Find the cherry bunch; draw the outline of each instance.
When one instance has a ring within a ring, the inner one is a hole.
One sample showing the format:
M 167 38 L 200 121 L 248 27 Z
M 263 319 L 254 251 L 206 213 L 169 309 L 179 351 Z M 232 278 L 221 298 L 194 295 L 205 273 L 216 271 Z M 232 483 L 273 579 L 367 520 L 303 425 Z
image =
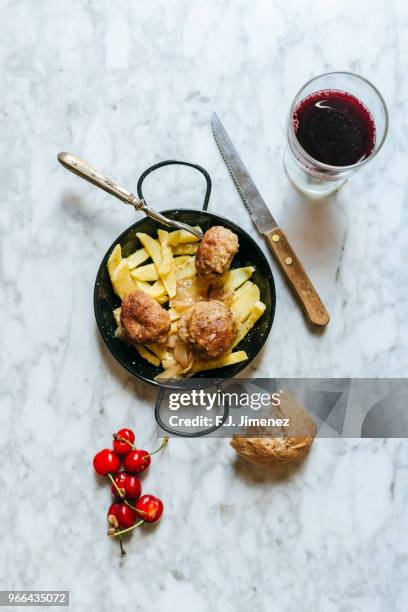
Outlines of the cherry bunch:
M 111 490 L 116 499 L 108 508 L 107 519 L 109 524 L 108 535 L 112 537 L 117 537 L 119 541 L 122 555 L 126 553 L 123 547 L 122 536 L 144 523 L 157 523 L 163 514 L 163 504 L 160 499 L 150 494 L 141 495 L 141 482 L 136 475 L 146 471 L 151 463 L 151 456 L 160 451 L 168 443 L 168 437 L 164 438 L 159 448 L 153 452 L 149 452 L 135 448 L 135 434 L 130 428 L 123 428 L 113 435 L 113 449 L 103 449 L 94 456 L 93 466 L 97 474 L 108 477 L 111 482 Z M 124 470 L 120 470 L 122 461 Z

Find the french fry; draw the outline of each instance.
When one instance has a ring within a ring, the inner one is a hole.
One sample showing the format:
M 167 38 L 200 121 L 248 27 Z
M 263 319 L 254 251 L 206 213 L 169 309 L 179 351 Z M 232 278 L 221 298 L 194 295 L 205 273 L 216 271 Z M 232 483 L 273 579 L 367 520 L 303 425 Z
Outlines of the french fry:
M 176 269 L 182 267 L 187 262 L 191 259 L 191 257 L 187 255 L 181 255 L 183 256 L 178 256 L 173 258 L 173 261 L 175 265 Z
M 158 280 L 159 276 L 155 264 L 151 263 L 146 265 L 137 267 L 131 270 L 131 275 L 134 280 L 147 281 L 154 281 Z
M 177 322 L 172 322 L 171 325 L 169 334 L 171 335 L 176 333 L 177 331 Z
M 147 348 L 158 357 L 161 361 L 165 359 L 167 359 L 171 357 L 171 355 L 168 349 L 163 345 L 158 344 L 156 343 L 152 343 L 154 344 L 149 344 Z
M 197 251 L 198 247 L 198 243 L 180 243 L 180 244 L 173 246 L 173 255 L 194 255 Z
M 224 285 L 224 289 L 231 289 L 236 290 L 248 280 L 252 275 L 255 270 L 254 266 L 248 266 L 230 270 L 226 278 Z
M 177 289 L 176 282 L 176 278 L 174 269 L 172 269 L 168 275 L 162 276 L 162 281 L 166 289 L 168 296 L 168 298 L 172 298 L 176 295 Z
M 179 363 L 172 357 L 168 357 L 170 358 L 164 359 L 162 360 L 162 364 L 163 368 L 167 369 L 174 366 Z
M 124 259 L 122 259 L 118 266 L 114 270 L 111 276 L 111 280 L 113 288 L 115 292 L 122 300 L 129 294 L 135 291 L 137 287 L 135 283 L 131 277 L 127 261 Z
M 161 263 L 161 247 L 159 242 L 143 232 L 139 232 L 136 234 L 140 241 L 141 242 L 156 266 L 158 273 Z
M 157 367 L 161 366 L 161 361 L 157 356 L 150 352 L 147 348 L 142 345 L 138 344 L 135 344 L 136 348 L 142 358 L 143 358 L 153 365 Z
M 188 257 L 186 261 L 182 264 L 176 266 L 175 275 L 177 280 L 193 277 L 196 273 L 195 262 L 195 257 Z M 181 259 L 180 257 L 176 259 Z
M 200 239 L 186 230 L 182 229 L 170 233 L 169 238 L 169 242 L 171 246 L 176 246 L 183 243 L 191 243 L 198 242 Z M 201 231 L 201 228 L 198 226 L 194 226 L 197 230 Z
M 130 255 L 126 258 L 128 263 L 129 269 L 131 270 L 139 266 L 145 261 L 150 258 L 150 256 L 146 249 L 144 247 L 139 249 Z
M 165 295 L 166 291 L 165 287 L 162 281 L 160 280 L 157 281 L 151 285 L 151 293 L 152 297 L 156 299 L 161 298 Z
M 135 284 L 137 289 L 143 291 L 149 295 L 151 295 L 152 288 L 152 284 L 149 284 L 151 283 L 145 281 L 141 281 L 135 280 Z
M 177 282 L 174 268 L 172 268 L 169 274 L 166 275 L 162 277 L 162 281 L 166 289 L 169 299 L 173 298 L 176 294 L 177 290 Z
M 172 249 L 169 243 L 169 232 L 159 229 L 158 231 L 158 235 L 161 248 L 161 262 L 159 272 L 161 277 L 165 276 L 171 272 L 172 268 L 173 258 L 173 254 Z
M 121 307 L 119 307 L 113 310 L 113 315 L 117 326 L 119 327 L 120 325 L 120 319 Z
M 161 262 L 158 268 L 159 274 L 162 281 L 170 298 L 174 297 L 176 294 L 176 280 L 173 262 L 173 256 L 172 249 L 169 244 L 169 232 L 159 229 L 158 232 L 161 250 Z
M 159 271 L 160 271 L 162 260 L 161 246 L 159 242 L 148 235 L 140 232 L 137 235 L 139 239 L 152 259 L 161 278 L 149 289 L 145 287 L 141 289 L 150 294 L 154 299 L 162 298 L 163 294 L 167 291 L 168 295 L 172 297 L 176 294 L 176 278 L 172 269 L 168 275 L 161 276 Z
M 266 308 L 266 306 L 262 301 L 258 301 L 253 304 L 250 313 L 248 317 L 244 322 L 239 325 L 236 337 L 234 342 L 233 347 L 234 348 L 239 344 L 252 328 L 258 320 L 263 314 Z
M 165 296 L 166 292 L 165 288 L 161 280 L 156 281 L 153 285 L 149 283 L 144 281 L 140 281 L 136 280 L 135 282 L 137 289 L 143 291 L 152 297 L 156 300 Z
M 236 290 L 234 292 L 233 299 L 233 303 L 240 299 L 243 296 L 248 292 L 253 290 L 253 287 L 256 285 L 251 281 L 247 281 Z
M 236 317 L 238 319 L 239 323 L 243 323 L 250 314 L 252 307 L 254 303 L 260 300 L 260 292 L 258 286 L 248 280 L 247 283 L 250 283 L 246 290 L 241 292 L 238 298 L 233 300 L 233 305 L 232 303 L 231 309 L 233 313 Z M 241 291 L 242 287 L 239 291 Z
M 122 261 L 121 247 L 118 243 L 114 248 L 108 260 L 107 266 L 108 268 L 108 272 L 111 279 L 114 271 Z
M 172 365 L 166 369 L 162 372 L 158 374 L 155 378 L 156 381 L 165 380 L 178 379 L 182 377 L 182 370 L 180 365 L 178 362 L 174 362 L 176 363 Z
M 120 324 L 116 329 L 114 333 L 114 337 L 117 339 L 119 339 L 124 342 L 127 342 L 127 339 L 123 328 Z
M 192 373 L 197 373 L 206 370 L 215 369 L 235 364 L 248 359 L 248 354 L 244 351 L 235 351 L 237 352 L 230 353 L 214 359 L 206 360 L 198 360 L 194 362 L 191 370 L 189 371 Z

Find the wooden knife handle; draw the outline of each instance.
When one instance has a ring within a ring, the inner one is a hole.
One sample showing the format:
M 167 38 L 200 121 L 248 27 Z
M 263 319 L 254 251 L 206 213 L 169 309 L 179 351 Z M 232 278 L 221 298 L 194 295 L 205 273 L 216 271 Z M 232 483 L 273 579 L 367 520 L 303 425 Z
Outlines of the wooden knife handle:
M 285 234 L 279 227 L 265 235 L 269 246 L 302 306 L 309 321 L 315 325 L 326 326 L 330 319 L 329 314 L 296 255 L 289 243 Z

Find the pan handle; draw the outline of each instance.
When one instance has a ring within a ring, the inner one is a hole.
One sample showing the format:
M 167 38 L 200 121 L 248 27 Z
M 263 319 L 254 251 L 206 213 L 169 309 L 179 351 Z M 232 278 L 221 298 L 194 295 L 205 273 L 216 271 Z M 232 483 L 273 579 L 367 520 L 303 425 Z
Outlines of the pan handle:
M 194 438 L 206 436 L 216 431 L 223 426 L 223 425 L 227 420 L 229 416 L 229 400 L 224 405 L 224 409 L 222 421 L 219 425 L 215 425 L 212 427 L 193 433 L 186 432 L 172 428 L 164 423 L 161 417 L 160 411 L 165 389 L 161 388 L 157 396 L 155 407 L 155 419 L 160 428 L 168 433 L 178 437 L 189 438 Z M 216 386 L 223 391 L 222 387 L 220 383 L 216 383 Z
M 182 161 L 178 160 L 165 160 L 154 165 L 145 170 L 141 175 L 138 181 L 137 186 L 137 191 L 139 198 L 145 200 L 143 195 L 142 186 L 145 179 L 150 173 L 162 167 L 169 165 L 182 165 L 193 168 L 199 171 L 205 177 L 206 183 L 206 190 L 204 199 L 202 207 L 202 210 L 207 211 L 212 187 L 211 179 L 207 171 L 201 166 L 197 164 Z

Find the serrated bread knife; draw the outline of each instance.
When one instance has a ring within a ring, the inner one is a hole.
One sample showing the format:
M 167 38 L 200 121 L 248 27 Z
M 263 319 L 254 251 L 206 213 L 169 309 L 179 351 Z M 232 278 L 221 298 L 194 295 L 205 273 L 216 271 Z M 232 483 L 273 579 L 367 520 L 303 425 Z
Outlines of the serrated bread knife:
M 252 219 L 258 231 L 265 236 L 269 247 L 276 259 L 301 305 L 308 320 L 315 325 L 326 326 L 330 319 L 329 314 L 300 262 L 289 243 L 284 233 L 279 227 L 253 181 L 241 158 L 237 152 L 217 115 L 213 113 L 211 120 L 212 130 L 218 147 L 242 199 L 249 211 Z

